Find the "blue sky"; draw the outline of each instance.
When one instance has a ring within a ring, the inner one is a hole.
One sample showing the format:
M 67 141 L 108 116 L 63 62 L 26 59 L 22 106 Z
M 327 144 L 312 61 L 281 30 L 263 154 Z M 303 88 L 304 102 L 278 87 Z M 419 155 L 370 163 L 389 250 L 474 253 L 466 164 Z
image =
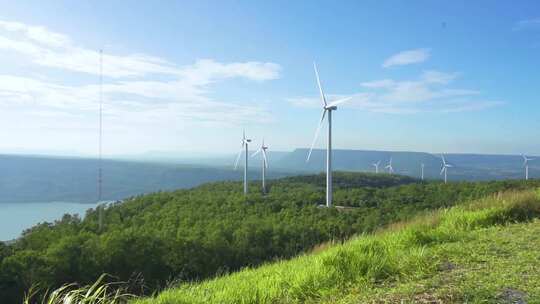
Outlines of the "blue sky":
M 217 153 L 238 151 L 242 128 L 259 144 L 263 135 L 272 150 L 287 150 L 309 146 L 319 118 L 320 104 L 312 64 L 317 61 L 325 90 L 331 99 L 347 96 L 353 97 L 334 114 L 334 147 L 353 149 L 410 150 L 433 152 L 519 153 L 540 154 L 539 94 L 540 6 L 537 2 L 439 1 L 195 1 L 146 2 L 119 1 L 2 1 L 0 15 L 0 110 L 2 114 L 0 151 L 61 151 L 77 154 L 94 154 L 97 148 L 99 49 L 104 49 L 104 150 L 106 154 L 136 154 L 151 151 L 168 151 L 182 153 Z M 323 135 L 316 146 L 324 147 Z

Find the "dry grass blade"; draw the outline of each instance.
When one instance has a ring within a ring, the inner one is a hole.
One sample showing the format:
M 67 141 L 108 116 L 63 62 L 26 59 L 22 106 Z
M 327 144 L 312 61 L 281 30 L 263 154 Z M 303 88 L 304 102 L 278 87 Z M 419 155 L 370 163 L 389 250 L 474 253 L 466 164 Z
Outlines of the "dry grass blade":
M 121 283 L 104 283 L 106 276 L 105 274 L 101 276 L 91 285 L 81 287 L 75 284 L 66 284 L 52 291 L 53 292 L 46 291 L 43 295 L 39 296 L 40 292 L 38 286 L 34 286 L 26 293 L 23 304 L 124 304 L 135 297 L 134 295 L 127 293 Z

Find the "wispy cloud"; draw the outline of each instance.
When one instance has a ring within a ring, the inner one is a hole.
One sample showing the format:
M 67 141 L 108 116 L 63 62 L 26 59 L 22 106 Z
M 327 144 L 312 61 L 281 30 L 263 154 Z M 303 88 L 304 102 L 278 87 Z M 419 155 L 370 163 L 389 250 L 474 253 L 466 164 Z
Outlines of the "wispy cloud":
M 526 30 L 540 30 L 540 18 L 534 18 L 530 19 L 527 19 L 521 20 L 515 23 L 513 29 L 513 30 L 517 31 Z
M 222 63 L 211 59 L 201 59 L 189 65 L 179 66 L 161 58 L 144 54 L 109 54 L 105 52 L 103 59 L 103 72 L 105 80 L 103 88 L 107 114 L 112 115 L 131 115 L 138 112 L 144 112 L 146 117 L 153 117 L 159 114 L 202 120 L 221 121 L 225 122 L 264 121 L 271 119 L 266 109 L 243 102 L 225 102 L 211 97 L 211 85 L 217 82 L 240 78 L 260 82 L 279 78 L 281 67 L 276 63 L 255 61 Z M 9 52 L 26 58 L 36 66 L 58 70 L 67 78 L 79 74 L 99 75 L 99 51 L 86 48 L 74 43 L 71 38 L 63 34 L 51 31 L 44 27 L 14 22 L 0 21 L 0 51 Z M 96 82 L 76 85 L 57 81 L 12 75 L 0 75 L 0 103 L 4 106 L 19 106 L 32 103 L 34 112 L 40 109 L 48 115 L 56 111 L 65 113 L 97 109 L 98 91 L 99 87 Z
M 482 99 L 480 92 L 476 90 L 453 88 L 448 86 L 460 75 L 456 73 L 446 73 L 438 71 L 424 71 L 418 78 L 409 80 L 402 80 L 386 79 L 364 82 L 359 85 L 365 90 L 350 95 L 353 100 L 343 105 L 373 112 L 396 114 L 409 114 L 427 112 L 453 112 L 476 111 L 485 109 L 503 104 L 502 102 Z M 320 105 L 316 97 L 299 97 L 287 99 L 290 104 L 301 107 L 312 107 Z M 345 95 L 333 95 L 329 99 L 336 99 Z
M 427 60 L 430 56 L 430 49 L 424 48 L 419 49 L 409 50 L 400 52 L 387 58 L 382 65 L 385 69 L 393 66 L 405 65 L 423 62 Z

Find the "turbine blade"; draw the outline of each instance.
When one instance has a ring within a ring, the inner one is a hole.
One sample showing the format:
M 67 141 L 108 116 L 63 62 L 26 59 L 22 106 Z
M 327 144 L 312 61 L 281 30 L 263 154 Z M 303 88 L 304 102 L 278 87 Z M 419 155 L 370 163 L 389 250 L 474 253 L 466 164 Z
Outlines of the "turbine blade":
M 253 153 L 251 157 L 253 157 L 259 154 L 262 150 L 261 148 L 259 149 L 255 152 Z
M 324 109 L 323 110 L 319 124 L 316 130 L 315 135 L 310 148 L 306 162 L 309 162 L 312 151 L 318 137 L 322 124 L 324 120 L 327 109 Z
M 322 86 L 320 80 L 317 66 L 315 62 L 314 63 L 314 69 L 316 76 L 316 78 L 318 86 L 320 92 L 321 100 L 323 104 L 323 107 L 326 107 L 327 105 L 326 99 L 324 94 Z
M 444 172 L 446 168 L 447 167 L 443 166 L 440 172 L 440 174 L 441 176 Z
M 353 98 L 351 97 L 345 97 L 347 98 L 343 98 L 332 102 L 328 105 L 329 107 L 333 106 L 337 106 L 337 105 L 350 100 Z
M 243 146 L 242 144 L 242 149 L 240 150 L 235 162 L 235 165 L 234 170 L 236 170 L 238 166 L 240 158 L 244 149 L 243 150 Z
M 444 165 L 445 164 L 446 166 L 446 162 L 443 154 L 441 154 L 441 157 Z

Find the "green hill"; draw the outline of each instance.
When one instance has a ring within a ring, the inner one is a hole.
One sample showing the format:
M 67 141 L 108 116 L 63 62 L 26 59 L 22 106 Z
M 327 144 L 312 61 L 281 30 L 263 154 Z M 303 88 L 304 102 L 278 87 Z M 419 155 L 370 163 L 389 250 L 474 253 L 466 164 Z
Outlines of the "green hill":
M 99 211 L 90 209 L 83 220 L 74 215 L 67 215 L 55 222 L 39 224 L 25 232 L 21 238 L 8 245 L 0 243 L 0 297 L 4 303 L 18 303 L 26 290 L 37 283 L 42 289 L 55 288 L 66 283 L 90 284 L 104 273 L 110 274 L 117 280 L 129 282 L 131 292 L 141 295 L 154 293 L 175 282 L 197 282 L 273 261 L 289 259 L 310 251 L 327 242 L 342 242 L 355 235 L 370 233 L 393 222 L 408 220 L 425 212 L 458 205 L 463 202 L 510 190 L 523 190 L 540 187 L 540 180 L 522 181 L 464 182 L 455 183 L 423 182 L 407 177 L 382 174 L 369 174 L 337 172 L 335 176 L 335 204 L 352 207 L 343 212 L 335 208 L 318 208 L 324 200 L 324 175 L 292 177 L 269 181 L 269 195 L 261 195 L 256 181 L 251 184 L 249 196 L 243 197 L 241 182 L 221 182 L 206 184 L 190 189 L 141 195 L 107 207 L 103 211 L 103 228 L 98 225 Z
M 156 297 L 134 301 L 138 304 L 161 303 L 371 303 L 540 303 L 540 220 L 540 194 L 530 190 L 496 195 L 467 204 L 427 214 L 411 221 L 393 225 L 374 234 L 362 235 L 341 245 L 328 245 L 324 248 L 288 261 L 280 261 L 196 284 L 185 284 L 163 292 Z

